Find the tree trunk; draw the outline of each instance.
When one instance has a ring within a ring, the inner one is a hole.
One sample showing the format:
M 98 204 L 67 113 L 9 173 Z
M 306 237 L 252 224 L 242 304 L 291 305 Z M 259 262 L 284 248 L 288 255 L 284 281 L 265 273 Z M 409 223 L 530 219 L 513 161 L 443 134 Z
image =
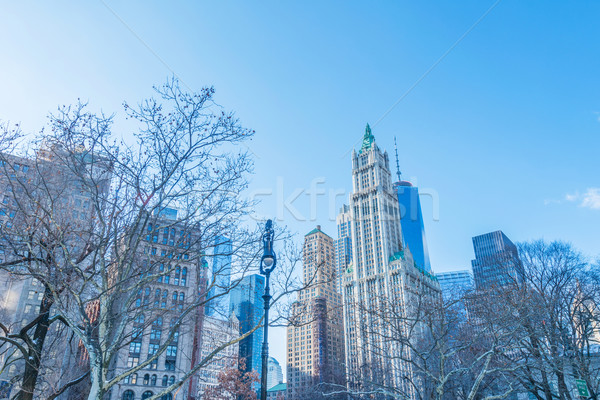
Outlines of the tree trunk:
M 25 361 L 25 369 L 20 391 L 16 395 L 15 400 L 32 400 L 36 385 L 41 363 L 41 357 L 44 344 L 49 328 L 50 310 L 54 301 L 52 294 L 48 286 L 45 286 L 44 293 L 40 306 L 40 311 L 41 319 L 36 325 L 34 334 L 32 339 L 33 345 L 28 348 L 27 358 Z

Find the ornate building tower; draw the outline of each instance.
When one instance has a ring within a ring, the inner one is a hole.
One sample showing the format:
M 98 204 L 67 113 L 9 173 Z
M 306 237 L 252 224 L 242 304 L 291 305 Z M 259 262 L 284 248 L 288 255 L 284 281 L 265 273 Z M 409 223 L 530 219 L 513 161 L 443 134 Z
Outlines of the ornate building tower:
M 411 288 L 419 288 L 424 284 L 428 287 L 427 293 L 439 293 L 439 286 L 432 276 L 417 268 L 408 249 L 403 249 L 399 202 L 395 189 L 392 184 L 388 154 L 378 148 L 368 124 L 359 153 L 352 152 L 352 169 L 353 191 L 350 197 L 351 237 L 352 259 L 342 277 L 342 289 L 344 308 L 344 320 L 347 378 L 350 391 L 365 391 L 367 383 L 375 388 L 386 387 L 411 396 L 411 388 L 403 388 L 411 371 L 409 364 L 403 360 L 410 356 L 402 345 L 404 338 L 402 330 L 391 326 L 400 325 L 403 317 L 411 312 L 411 304 L 415 304 Z M 390 321 L 390 315 L 396 315 L 398 321 Z

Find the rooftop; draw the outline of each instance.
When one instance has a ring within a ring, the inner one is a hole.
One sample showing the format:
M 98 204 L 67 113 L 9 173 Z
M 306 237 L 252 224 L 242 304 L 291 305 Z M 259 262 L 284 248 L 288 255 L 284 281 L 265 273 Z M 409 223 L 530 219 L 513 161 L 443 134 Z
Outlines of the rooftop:
M 317 225 L 315 229 L 312 230 L 304 236 L 308 236 L 319 232 L 325 235 L 326 236 L 331 237 L 321 230 L 321 226 L 319 225 Z
M 267 392 L 282 391 L 288 390 L 287 389 L 287 383 L 284 382 L 274 386 L 271 388 L 267 390 Z

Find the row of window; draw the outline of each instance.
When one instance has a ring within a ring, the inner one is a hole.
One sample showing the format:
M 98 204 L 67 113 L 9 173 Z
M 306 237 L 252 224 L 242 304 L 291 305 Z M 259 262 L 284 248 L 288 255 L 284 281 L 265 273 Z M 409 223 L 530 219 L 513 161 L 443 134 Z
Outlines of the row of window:
M 175 228 L 170 228 L 166 227 L 162 229 L 162 244 L 173 246 L 178 245 L 176 246 L 182 247 L 189 248 L 190 243 L 191 239 L 191 235 L 187 233 L 187 236 L 183 230 L 179 230 L 179 236 L 177 237 Z M 158 243 L 159 239 L 159 230 L 154 230 L 151 222 L 147 227 L 148 233 L 146 236 L 146 240 L 154 243 Z
M 139 354 L 137 355 L 133 355 L 129 354 L 127 362 L 127 367 L 130 368 L 136 367 L 140 363 L 140 358 Z M 175 371 L 176 367 L 176 359 L 166 359 L 164 363 L 164 369 L 167 371 Z M 153 359 L 147 368 L 153 370 L 158 370 L 158 359 Z M 171 354 L 176 354 L 177 349 L 176 350 L 176 345 Z
M 167 308 L 168 290 L 164 290 L 156 289 L 154 297 L 154 307 L 157 308 Z M 143 305 L 146 309 L 149 305 L 150 301 L 150 295 L 151 289 L 146 287 L 143 298 L 141 297 L 142 293 L 141 294 L 142 290 L 139 291 L 135 304 L 137 308 L 141 307 Z M 172 291 L 172 306 L 177 307 L 180 311 L 184 309 L 183 308 L 185 297 L 185 292 Z
M 146 385 L 157 386 L 157 374 L 149 375 L 151 374 L 145 374 L 143 378 L 142 384 Z M 138 373 L 134 373 L 129 375 L 124 379 L 124 383 L 133 385 L 137 385 L 138 377 Z M 175 376 L 171 376 L 165 375 L 162 378 L 162 386 L 165 387 L 172 385 L 175 381 Z
M 127 390 L 123 393 L 122 400 L 135 400 L 135 393 L 131 390 Z M 141 399 L 143 400 L 151 398 L 155 394 L 151 391 L 145 391 L 142 395 Z M 169 393 L 162 396 L 161 395 L 161 400 L 172 400 L 173 398 L 172 394 Z
M 187 277 L 188 271 L 187 267 L 181 268 L 178 264 L 175 268 L 173 283 L 173 285 L 177 285 L 186 286 L 187 282 Z M 157 278 L 158 282 L 163 282 L 163 278 L 165 283 L 170 284 L 170 280 L 171 276 L 170 272 L 172 269 L 169 265 L 169 270 L 167 274 L 165 274 L 165 266 L 161 263 L 159 267 L 159 273 L 161 275 Z

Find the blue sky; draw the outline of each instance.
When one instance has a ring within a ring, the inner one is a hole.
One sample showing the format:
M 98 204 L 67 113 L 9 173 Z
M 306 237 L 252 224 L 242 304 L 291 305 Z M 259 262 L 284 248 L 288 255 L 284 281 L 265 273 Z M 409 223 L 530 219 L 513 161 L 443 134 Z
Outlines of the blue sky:
M 175 73 L 192 90 L 214 84 L 219 104 L 235 111 L 244 124 L 258 132 L 248 148 L 256 155 L 256 167 L 249 193 L 270 193 L 256 212 L 263 216 L 282 217 L 280 222 L 302 235 L 318 224 L 335 237 L 335 212 L 346 199 L 351 187 L 350 149 L 357 148 L 367 122 L 371 123 L 377 144 L 393 154 L 393 136 L 397 136 L 402 175 L 433 196 L 421 197 L 433 270 L 467 269 L 473 256 L 471 236 L 501 228 L 514 242 L 538 238 L 567 240 L 592 258 L 600 255 L 600 78 L 600 3 L 592 1 L 464 1 L 410 2 L 168 2 L 4 2 L 0 7 L 0 119 L 21 122 L 25 130 L 35 131 L 44 124 L 48 110 L 86 98 L 93 109 L 119 112 L 122 100 L 134 102 L 152 93 L 151 87 Z M 272 348 L 283 365 L 285 358 L 282 335 L 275 335 Z M 281 207 L 282 201 L 300 193 L 292 205 L 303 220 Z M 310 185 L 325 193 L 311 204 Z M 452 49 L 422 80 L 418 81 L 448 50 Z M 399 99 L 403 99 L 382 120 L 381 116 Z

